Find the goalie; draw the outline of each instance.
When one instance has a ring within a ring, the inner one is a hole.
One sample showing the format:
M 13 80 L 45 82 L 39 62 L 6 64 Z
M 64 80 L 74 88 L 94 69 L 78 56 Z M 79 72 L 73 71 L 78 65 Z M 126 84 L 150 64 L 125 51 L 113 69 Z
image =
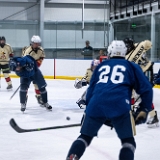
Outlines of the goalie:
M 95 59 L 93 60 L 92 60 L 90 68 L 87 69 L 86 72 L 85 76 L 80 80 L 77 78 L 75 81 L 74 87 L 77 89 L 79 89 L 85 86 L 89 85 L 91 77 L 92 77 L 92 74 L 94 70 L 99 63 L 100 63 L 99 60 Z M 80 99 L 76 102 L 81 109 L 84 109 L 86 105 L 85 102 L 86 104 L 86 97 L 87 89 L 82 95 Z
M 153 84 L 153 67 L 154 63 L 149 60 L 146 56 L 146 52 L 152 47 L 152 43 L 148 40 L 143 41 L 139 43 L 134 43 L 133 39 L 129 38 L 125 38 L 123 41 L 125 42 L 127 49 L 126 60 L 132 61 L 140 66 L 144 73 L 149 75 L 148 77 L 151 84 Z M 152 111 L 150 112 L 149 113 L 150 118 L 148 119 L 147 124 L 151 126 L 151 125 L 156 124 L 157 127 L 159 121 L 157 116 L 157 112 L 154 110 L 154 106 L 152 102 Z M 132 105 L 134 105 L 139 106 L 137 105 L 141 102 L 141 98 L 137 94 L 133 92 L 132 97 L 133 97 L 132 101 Z M 136 101 L 136 105 L 135 103 Z

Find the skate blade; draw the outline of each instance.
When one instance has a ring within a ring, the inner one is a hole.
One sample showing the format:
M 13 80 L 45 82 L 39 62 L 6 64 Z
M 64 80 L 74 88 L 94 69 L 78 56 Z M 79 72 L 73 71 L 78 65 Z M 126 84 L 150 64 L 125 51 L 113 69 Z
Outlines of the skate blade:
M 40 107 L 44 108 L 45 106 L 41 104 L 40 103 Z
M 147 124 L 148 128 L 150 128 L 159 127 L 159 123 L 157 122 L 158 123 L 151 124 Z
M 23 110 L 20 111 L 24 114 L 25 111 L 21 111 Z
M 40 107 L 45 108 L 46 108 L 47 111 L 52 111 L 52 109 L 49 109 L 45 107 L 45 106 L 41 104 Z
M 52 109 L 48 109 L 46 108 L 47 111 L 52 111 Z

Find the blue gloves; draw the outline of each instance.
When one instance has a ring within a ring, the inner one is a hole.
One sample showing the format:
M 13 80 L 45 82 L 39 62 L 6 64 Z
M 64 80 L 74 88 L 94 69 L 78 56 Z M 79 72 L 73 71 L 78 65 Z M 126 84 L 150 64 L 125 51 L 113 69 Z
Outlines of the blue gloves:
M 9 64 L 10 68 L 11 71 L 15 71 L 17 66 L 17 63 L 13 60 L 11 60 Z
M 160 79 L 159 74 L 154 74 L 153 79 L 153 83 L 156 84 L 160 84 Z

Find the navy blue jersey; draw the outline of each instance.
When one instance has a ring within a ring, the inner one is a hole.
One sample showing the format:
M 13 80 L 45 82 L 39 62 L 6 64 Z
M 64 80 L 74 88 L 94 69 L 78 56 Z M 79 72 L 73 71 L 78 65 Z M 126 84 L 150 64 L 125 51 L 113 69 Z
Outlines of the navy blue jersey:
M 87 92 L 86 101 L 87 105 L 86 112 L 89 116 L 93 116 L 102 117 L 113 118 L 121 115 L 131 110 L 131 98 L 132 90 L 135 89 L 136 93 L 140 94 L 142 100 L 141 107 L 147 108 L 150 112 L 151 109 L 152 101 L 153 94 L 152 87 L 148 80 L 142 71 L 142 69 L 136 64 L 132 62 L 130 62 L 124 59 L 116 58 L 114 58 L 103 62 L 98 66 L 96 68 L 92 76 L 90 83 L 90 85 Z
M 10 67 L 13 72 L 14 70 L 16 74 L 20 77 L 29 78 L 33 76 L 38 69 L 36 62 L 34 58 L 28 55 L 24 57 L 14 57 L 10 63 Z M 23 68 L 19 71 L 16 70 L 16 67 L 19 66 Z

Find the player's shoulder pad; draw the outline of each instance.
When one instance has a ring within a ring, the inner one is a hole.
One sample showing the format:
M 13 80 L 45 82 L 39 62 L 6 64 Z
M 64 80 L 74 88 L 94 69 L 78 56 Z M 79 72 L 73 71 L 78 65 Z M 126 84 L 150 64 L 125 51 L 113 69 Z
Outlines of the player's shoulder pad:
M 87 72 L 89 70 L 91 70 L 91 68 L 87 68 Z
M 40 45 L 38 49 L 42 51 L 43 53 L 44 50 Z
M 30 46 L 25 46 L 22 48 L 22 52 L 23 51 L 27 50 Z
M 24 48 L 23 52 L 28 53 L 32 51 L 32 47 L 30 46 L 26 46 L 28 47 Z
M 91 68 L 88 68 L 86 71 L 86 73 L 92 72 Z
M 12 47 L 7 43 L 4 44 L 8 47 Z

